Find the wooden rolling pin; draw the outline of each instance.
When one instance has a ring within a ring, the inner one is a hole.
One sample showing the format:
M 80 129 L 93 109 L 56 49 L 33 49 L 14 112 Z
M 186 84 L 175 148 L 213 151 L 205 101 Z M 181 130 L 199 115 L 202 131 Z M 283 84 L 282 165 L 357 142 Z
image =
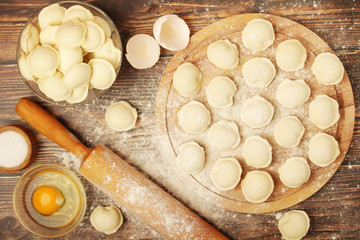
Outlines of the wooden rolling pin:
M 76 155 L 82 161 L 80 172 L 84 177 L 114 200 L 145 222 L 162 236 L 168 239 L 228 239 L 205 221 L 171 196 L 103 145 L 99 145 L 91 149 L 85 146 L 56 119 L 37 104 L 26 98 L 22 98 L 18 103 L 16 107 L 16 113 L 37 130 L 55 143 Z

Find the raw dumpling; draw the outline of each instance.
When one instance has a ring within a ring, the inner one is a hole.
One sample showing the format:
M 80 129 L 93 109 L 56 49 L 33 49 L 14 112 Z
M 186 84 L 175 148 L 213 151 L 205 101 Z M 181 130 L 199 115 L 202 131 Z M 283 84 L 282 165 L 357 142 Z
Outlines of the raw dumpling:
M 80 5 L 74 5 L 65 10 L 64 20 L 63 21 L 65 22 L 70 20 L 77 19 L 84 22 L 87 21 L 92 21 L 94 17 L 92 13 L 87 9 L 84 7 Z
M 29 53 L 39 45 L 39 40 L 40 42 L 39 36 L 39 32 L 37 28 L 32 24 L 30 23 L 22 33 L 21 36 L 20 42 L 22 50 L 27 54 Z
M 244 179 L 242 180 L 241 185 L 242 192 L 244 195 L 247 201 L 253 203 L 260 203 L 266 201 L 272 193 L 274 188 L 274 184 L 273 180 L 271 176 L 268 172 L 254 170 L 256 171 L 251 171 L 247 173 Z
M 88 64 L 84 63 L 81 63 L 74 65 L 65 73 L 63 78 L 64 84 L 67 89 L 72 90 L 79 87 L 83 85 L 88 85 L 89 83 L 90 78 L 91 74 L 91 68 Z
M 121 60 L 121 50 L 116 47 L 115 46 L 111 38 L 107 38 L 104 43 L 100 48 L 100 49 L 95 52 L 89 54 L 91 58 L 100 58 L 109 61 L 113 66 L 115 70 L 119 65 Z
M 274 136 L 277 143 L 281 146 L 288 148 L 296 147 L 299 143 L 305 131 L 305 129 L 301 122 L 297 117 L 293 116 L 289 116 L 283 118 L 276 124 L 274 132 Z
M 72 66 L 83 62 L 83 58 L 82 51 L 80 47 L 72 48 L 59 47 L 58 51 L 59 51 L 61 61 L 60 62 L 59 70 L 64 73 L 68 71 Z
M 336 160 L 336 159 L 340 154 L 339 145 L 335 138 L 332 136 L 325 133 L 320 132 L 315 135 L 310 139 L 309 143 L 308 154 L 309 158 L 312 162 L 318 166 L 323 167 L 325 167 L 329 165 Z
M 102 59 L 91 59 L 88 64 L 91 66 L 92 72 L 90 79 L 90 83 L 93 88 L 100 89 L 106 89 L 110 87 L 114 82 L 116 79 L 116 74 L 114 69 L 110 62 L 106 60 Z
M 71 95 L 71 91 L 66 88 L 63 81 L 63 76 L 60 72 L 56 72 L 54 75 L 48 78 L 42 79 L 40 83 L 39 84 L 39 89 L 48 97 L 54 100 L 55 101 L 62 101 L 67 99 Z
M 295 188 L 299 187 L 306 182 L 307 182 L 310 176 L 310 168 L 305 158 L 299 157 L 292 157 L 288 159 L 287 159 L 285 163 L 281 165 L 281 166 L 278 170 L 279 176 L 282 183 L 287 186 L 291 188 Z
M 278 223 L 278 227 L 281 233 L 282 237 L 286 240 L 299 240 L 303 238 L 307 233 L 309 229 L 310 225 L 310 220 L 306 212 L 299 210 L 293 210 L 284 214 L 280 219 Z
M 233 97 L 237 89 L 235 84 L 234 83 L 230 78 L 224 76 L 220 76 L 212 79 L 212 80 L 209 84 L 206 89 L 206 95 L 208 102 L 212 107 L 219 108 L 225 108 L 230 107 L 233 103 Z
M 35 80 L 33 75 L 32 74 L 29 70 L 26 64 L 26 57 L 23 52 L 22 55 L 19 59 L 18 62 L 19 69 L 21 74 L 25 79 L 29 80 L 33 80 L 33 81 Z
M 42 46 L 40 46 L 35 49 L 32 51 L 30 53 L 26 59 L 26 63 L 29 70 L 32 74 L 34 76 L 41 79 L 46 78 L 48 78 L 54 75 L 60 63 L 60 57 L 58 51 L 53 48 L 53 47 L 46 45 Z
M 279 85 L 276 93 L 276 97 L 279 102 L 285 107 L 289 108 L 293 108 L 301 106 L 309 99 L 311 91 L 309 87 L 305 82 L 305 81 L 301 79 L 297 80 L 293 80 L 285 79 Z
M 344 68 L 341 62 L 337 56 L 331 53 L 327 52 L 326 53 L 322 53 L 317 56 L 312 66 L 312 71 L 316 78 L 319 83 L 325 85 L 334 85 L 339 83 L 343 78 L 344 72 Z
M 131 106 L 128 102 L 124 101 L 120 101 L 120 102 L 113 103 L 107 110 L 106 112 L 105 119 L 108 126 L 113 129 L 119 131 L 126 131 L 131 129 L 135 126 L 137 118 L 137 113 L 136 109 Z
M 105 41 L 105 34 L 102 28 L 97 24 L 91 21 L 87 21 L 85 22 L 86 28 L 86 34 L 84 42 L 81 45 L 84 51 L 89 52 L 94 52 L 100 49 L 100 48 L 103 44 Z
M 208 109 L 201 103 L 197 101 L 190 101 L 190 102 L 181 107 L 177 114 L 179 126 L 186 132 L 194 134 L 203 132 L 208 126 L 210 123 L 210 113 Z
M 270 45 L 272 45 L 275 39 L 274 29 L 273 28 L 272 23 L 264 19 L 260 19 L 256 18 L 248 22 L 242 32 L 242 41 L 245 47 L 251 50 L 255 51 L 259 51 L 267 49 Z
M 211 126 L 208 132 L 208 140 L 211 146 L 216 149 L 219 150 L 228 150 L 236 148 L 239 144 L 240 143 L 240 139 L 239 130 L 237 125 L 235 122 L 231 122 L 224 120 L 220 120 L 220 121 L 216 123 Z
M 111 36 L 111 28 L 108 22 L 102 18 L 98 16 L 94 16 L 93 22 L 94 22 L 100 26 L 103 30 L 106 36 L 106 37 L 110 38 Z
M 257 95 L 256 95 L 247 100 L 243 105 L 241 109 L 241 119 L 244 123 L 253 128 L 260 128 L 266 126 L 270 123 L 274 113 L 274 109 L 272 105 L 265 99 Z
M 71 94 L 66 100 L 67 102 L 72 104 L 74 103 L 78 103 L 84 101 L 88 95 L 89 85 L 90 84 L 85 84 L 85 85 L 78 87 L 72 90 Z
M 202 78 L 202 74 L 198 68 L 192 64 L 188 62 L 182 64 L 178 67 L 174 73 L 173 78 L 173 84 L 178 93 L 184 97 L 189 97 L 194 94 L 200 89 L 201 85 Z
M 287 71 L 295 71 L 301 69 L 305 66 L 305 62 L 307 57 L 306 49 L 304 47 L 299 41 L 295 39 L 290 39 L 292 40 L 288 40 L 281 42 L 277 48 L 276 53 L 276 58 L 277 64 L 282 70 Z
M 84 43 L 86 35 L 86 26 L 82 21 L 81 23 L 78 19 L 74 19 L 67 22 L 64 22 L 58 29 L 55 35 L 56 40 L 59 47 L 74 48 L 78 47 L 82 44 Z
M 239 61 L 239 52 L 237 46 L 229 41 L 230 40 L 224 39 L 226 40 L 219 40 L 209 45 L 207 49 L 207 57 L 211 63 L 220 68 L 229 70 L 233 69 L 238 65 Z
M 38 19 L 39 25 L 42 30 L 46 28 L 47 26 L 52 25 L 59 25 L 63 23 L 63 20 L 65 12 L 65 8 L 60 6 L 57 2 L 56 4 L 52 4 L 43 8 L 40 13 L 39 12 Z
M 264 88 L 268 86 L 274 78 L 276 71 L 275 67 L 271 61 L 267 58 L 263 57 L 256 57 L 247 61 L 242 67 L 241 71 L 246 83 L 250 86 L 253 87 Z
M 120 210 L 115 206 L 111 205 L 106 207 L 99 206 L 94 209 L 90 216 L 90 221 L 93 227 L 98 231 L 102 232 L 106 234 L 112 234 L 116 232 L 121 226 L 123 223 L 123 217 Z
M 224 191 L 230 190 L 235 188 L 238 184 L 240 180 L 242 169 L 237 159 L 233 158 L 221 158 L 216 161 L 214 165 L 210 171 L 210 178 L 212 182 L 219 190 Z
M 194 174 L 198 172 L 203 168 L 205 161 L 205 154 L 204 150 L 198 143 L 194 142 L 188 142 L 180 146 L 178 155 L 177 156 L 176 160 L 178 164 L 182 169 L 191 174 Z
M 59 25 L 52 26 L 50 25 L 48 26 L 40 32 L 40 36 L 39 34 L 41 44 L 44 45 L 50 45 L 54 46 L 57 44 L 56 37 L 56 33 L 59 27 Z
M 243 157 L 246 161 L 247 165 L 258 168 L 264 168 L 269 166 L 272 160 L 272 148 L 270 144 L 269 144 L 267 140 L 259 136 L 251 136 L 246 139 L 242 149 L 242 155 Z
M 309 117 L 311 122 L 321 129 L 325 129 L 328 128 L 333 125 L 338 121 L 340 117 L 339 110 L 339 106 L 337 101 L 332 98 L 331 98 L 326 95 L 319 95 L 310 103 L 309 108 Z

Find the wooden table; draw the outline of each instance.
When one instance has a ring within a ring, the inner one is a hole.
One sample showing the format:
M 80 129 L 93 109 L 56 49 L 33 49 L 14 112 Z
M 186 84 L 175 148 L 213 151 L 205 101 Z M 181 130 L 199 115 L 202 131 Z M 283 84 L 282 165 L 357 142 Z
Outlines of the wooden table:
M 179 181 L 173 168 L 162 157 L 157 147 L 155 121 L 155 102 L 158 85 L 163 71 L 174 53 L 162 49 L 160 61 L 152 68 L 147 70 L 135 70 L 125 59 L 116 83 L 103 95 L 93 103 L 71 107 L 60 107 L 43 102 L 29 91 L 23 82 L 17 69 L 15 53 L 19 34 L 27 19 L 38 9 L 52 2 L 43 0 L 3 0 L 0 5 L 0 126 L 15 124 L 28 125 L 14 112 L 15 105 L 21 97 L 27 96 L 38 102 L 53 114 L 89 147 L 100 143 L 104 144 L 148 176 L 175 197 L 200 215 L 231 239 L 279 239 L 280 235 L 277 226 L 277 213 L 261 214 L 245 214 L 218 209 L 205 199 L 201 199 Z M 165 14 L 177 14 L 187 22 L 192 34 L 214 21 L 236 14 L 255 12 L 270 13 L 286 17 L 304 25 L 316 33 L 328 43 L 342 61 L 351 81 L 357 107 L 360 101 L 360 29 L 360 2 L 356 0 L 337 1 L 333 0 L 297 0 L 291 1 L 283 0 L 269 1 L 255 0 L 231 1 L 209 0 L 174 1 L 162 0 L 133 0 L 101 1 L 88 1 L 103 9 L 114 21 L 120 32 L 124 45 L 133 34 L 143 33 L 152 35 L 152 27 L 157 18 Z M 356 116 L 353 140 L 345 160 L 331 180 L 317 193 L 305 201 L 289 209 L 303 209 L 310 215 L 311 225 L 307 238 L 312 239 L 332 239 L 359 238 L 360 230 L 360 158 L 356 156 L 360 153 L 359 111 L 356 107 Z M 125 223 L 117 233 L 109 236 L 98 232 L 90 225 L 89 216 L 92 210 L 99 205 L 107 205 L 114 202 L 82 178 L 87 191 L 88 205 L 85 218 L 80 226 L 73 232 L 65 236 L 64 239 L 162 239 L 159 235 L 119 206 L 124 213 Z M 18 173 L 0 173 L 0 239 L 40 239 L 30 233 L 17 221 L 12 206 L 12 191 L 23 171 Z M 139 118 L 136 128 L 126 133 L 118 133 L 110 130 L 105 124 L 104 115 L 107 108 L 113 101 L 126 100 L 139 110 Z M 30 127 L 36 134 L 39 144 L 39 152 L 34 164 L 53 162 L 64 164 L 69 157 L 65 151 L 38 133 Z

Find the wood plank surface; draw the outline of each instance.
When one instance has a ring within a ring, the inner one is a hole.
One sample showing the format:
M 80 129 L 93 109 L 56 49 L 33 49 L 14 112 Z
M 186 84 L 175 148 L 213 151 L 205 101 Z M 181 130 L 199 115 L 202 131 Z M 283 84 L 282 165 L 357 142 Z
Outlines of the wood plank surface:
M 41 101 L 30 92 L 22 81 L 16 65 L 16 53 L 17 41 L 21 30 L 29 17 L 38 9 L 55 1 L 15 0 L 5 0 L 0 3 L 0 126 L 15 124 L 28 125 L 15 114 L 15 105 L 20 98 L 27 96 L 39 103 L 52 113 L 82 141 L 90 147 L 101 143 L 105 145 L 149 177 L 175 197 L 193 210 L 231 239 L 280 239 L 280 234 L 277 228 L 277 213 L 261 214 L 246 214 L 228 211 L 214 207 L 205 199 L 201 199 L 177 178 L 176 172 L 161 155 L 157 147 L 155 125 L 155 103 L 158 86 L 162 74 L 174 53 L 161 48 L 161 60 L 152 68 L 145 70 L 135 70 L 125 59 L 115 84 L 103 95 L 92 103 L 70 107 L 55 106 Z M 143 33 L 152 35 L 152 27 L 157 18 L 165 14 L 177 14 L 187 22 L 193 34 L 209 24 L 225 17 L 243 13 L 268 13 L 283 16 L 304 25 L 317 34 L 331 47 L 343 63 L 353 87 L 356 107 L 356 118 L 353 139 L 349 150 L 341 166 L 328 183 L 317 193 L 305 201 L 289 209 L 304 209 L 310 216 L 311 226 L 306 239 L 358 239 L 360 234 L 360 85 L 360 2 L 356 0 L 293 0 L 252 0 L 237 1 L 205 0 L 174 1 L 166 0 L 94 0 L 89 2 L 103 9 L 114 21 L 120 32 L 124 48 L 128 39 L 135 34 Z M 89 215 L 96 206 L 114 203 L 83 179 L 88 197 L 88 206 L 85 217 L 81 225 L 62 239 L 162 239 L 159 235 L 120 206 L 125 218 L 124 224 L 116 234 L 108 235 L 97 232 L 90 224 Z M 16 173 L 0 173 L 0 239 L 42 239 L 30 233 L 17 221 L 12 206 L 12 190 L 23 171 Z M 126 100 L 139 110 L 139 119 L 135 129 L 125 133 L 112 132 L 106 125 L 103 114 L 111 103 L 120 100 Z M 39 134 L 30 127 L 34 132 L 39 142 L 39 152 L 34 164 L 53 162 L 64 164 L 65 151 Z

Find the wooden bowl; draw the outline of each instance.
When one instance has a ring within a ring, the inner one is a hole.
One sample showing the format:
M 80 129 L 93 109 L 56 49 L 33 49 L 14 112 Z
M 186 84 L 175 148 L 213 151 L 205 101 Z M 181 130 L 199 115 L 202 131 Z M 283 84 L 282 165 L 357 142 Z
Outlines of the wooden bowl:
M 10 168 L 0 166 L 0 171 L 5 172 L 16 172 L 21 170 L 30 165 L 33 161 L 34 160 L 37 153 L 37 142 L 35 137 L 29 130 L 22 126 L 8 125 L 10 126 L 6 126 L 0 127 L 0 134 L 7 131 L 14 131 L 18 133 L 25 139 L 28 149 L 27 155 L 22 163 L 14 167 L 10 167 Z

